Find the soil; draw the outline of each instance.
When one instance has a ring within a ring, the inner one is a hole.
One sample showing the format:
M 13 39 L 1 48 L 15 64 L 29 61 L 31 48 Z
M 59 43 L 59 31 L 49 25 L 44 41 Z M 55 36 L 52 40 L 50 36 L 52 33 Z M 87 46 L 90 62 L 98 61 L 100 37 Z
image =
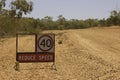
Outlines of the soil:
M 55 38 L 55 66 L 57 70 L 52 69 L 51 66 L 54 63 L 20 63 L 20 70 L 18 71 L 15 70 L 14 67 L 16 60 L 16 38 L 11 38 L 1 39 L 0 46 L 0 80 L 120 80 L 120 29 L 118 26 L 117 28 L 113 27 L 111 28 L 93 28 L 85 29 L 69 30 L 65 30 L 59 31 L 61 30 L 44 31 L 44 33 L 53 33 L 56 35 Z M 34 39 L 35 41 L 34 36 L 27 36 L 21 37 L 20 35 L 19 40 L 19 51 L 30 51 L 34 52 L 35 44 Z M 63 43 L 59 44 L 59 42 L 60 41 Z

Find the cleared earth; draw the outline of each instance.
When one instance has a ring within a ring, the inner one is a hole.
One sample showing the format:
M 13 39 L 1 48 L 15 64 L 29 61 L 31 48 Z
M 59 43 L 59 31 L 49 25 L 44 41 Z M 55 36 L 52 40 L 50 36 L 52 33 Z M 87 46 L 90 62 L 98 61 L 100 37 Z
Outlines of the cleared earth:
M 51 31 L 46 31 L 43 33 L 51 33 L 51 32 L 56 34 L 56 43 L 55 41 L 56 47 L 55 45 L 56 62 L 55 62 L 57 70 L 52 70 L 51 67 L 52 63 L 21 63 L 20 66 L 20 71 L 15 71 L 13 67 L 14 67 L 16 59 L 16 38 L 11 38 L 1 39 L 0 46 L 0 80 L 120 80 L 120 28 L 117 28 L 114 27 L 110 28 L 95 28 L 87 29 L 69 30 L 65 30 L 59 31 L 55 30 Z M 19 47 L 19 51 L 34 51 L 34 36 L 27 36 L 23 37 L 20 37 L 19 40 L 20 42 Z M 58 44 L 59 41 L 62 41 L 62 44 Z

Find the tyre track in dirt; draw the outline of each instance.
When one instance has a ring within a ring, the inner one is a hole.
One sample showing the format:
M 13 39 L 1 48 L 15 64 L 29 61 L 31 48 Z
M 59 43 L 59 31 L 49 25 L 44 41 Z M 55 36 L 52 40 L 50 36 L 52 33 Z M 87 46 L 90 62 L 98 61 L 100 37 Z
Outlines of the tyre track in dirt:
M 89 66 L 91 62 L 93 65 L 97 64 L 97 65 L 100 64 L 98 65 L 103 67 L 98 69 L 102 69 L 100 71 L 105 67 L 105 69 L 100 73 L 102 74 L 98 74 L 99 72 L 95 74 L 98 79 L 103 76 L 105 75 L 112 74 L 108 76 L 110 76 L 115 73 L 118 75 L 118 74 L 120 71 L 120 67 L 119 63 L 120 59 L 119 50 L 118 50 L 120 46 L 120 43 L 118 47 L 117 46 L 117 51 L 116 49 L 112 49 L 111 46 L 107 45 L 111 42 L 109 41 L 119 43 L 119 37 L 117 37 L 120 36 L 120 35 L 117 36 L 112 36 L 114 37 L 112 38 L 111 37 L 112 35 L 109 37 L 107 32 L 106 34 L 108 35 L 99 34 L 101 31 L 97 30 L 99 31 L 97 33 L 96 30 L 90 30 L 87 32 L 81 30 L 79 31 L 71 31 L 70 34 L 72 34 L 71 38 L 70 40 L 75 44 L 74 49 L 75 47 L 76 46 L 76 52 L 77 50 L 79 54 L 81 50 L 83 52 L 85 53 L 82 54 L 78 56 L 82 56 L 82 58 L 86 59 L 87 57 L 87 60 L 84 60 L 88 62 L 88 64 Z M 114 79 L 118 78 L 116 79 L 119 80 L 120 77 L 118 76 L 117 75 Z M 94 66 L 91 67 L 94 68 L 97 66 L 94 67 Z M 72 38 L 73 36 L 74 34 L 74 38 Z M 78 45 L 77 47 L 76 45 L 77 43 Z M 104 42 L 107 44 L 102 43 Z M 105 30 L 106 31 L 102 31 L 103 32 L 107 31 Z M 106 38 L 107 35 L 108 38 Z M 112 39 L 108 39 L 109 38 L 111 38 Z M 110 70 L 105 70 L 108 69 Z M 114 47 L 113 45 L 112 47 Z M 91 74 L 90 72 L 89 74 Z M 94 34 L 95 33 L 97 34 Z M 111 49 L 113 50 L 110 50 Z M 112 57 L 109 57 L 110 56 Z

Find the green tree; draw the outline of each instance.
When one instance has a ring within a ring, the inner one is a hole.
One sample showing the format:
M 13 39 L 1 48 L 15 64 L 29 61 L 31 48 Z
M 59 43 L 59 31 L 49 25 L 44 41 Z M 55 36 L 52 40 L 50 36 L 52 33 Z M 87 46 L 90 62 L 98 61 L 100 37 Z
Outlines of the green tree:
M 106 19 L 104 18 L 100 20 L 99 19 L 99 24 L 98 25 L 102 27 L 104 26 L 108 26 L 107 23 Z
M 5 14 L 5 13 L 8 11 L 2 8 L 4 8 L 6 4 L 5 3 L 6 0 L 0 0 L 0 16 Z
M 110 25 L 120 25 L 120 11 L 113 10 L 111 13 L 110 17 L 107 19 L 107 23 Z
M 64 15 L 59 15 L 58 18 L 57 23 L 58 29 L 62 29 L 61 30 L 66 28 L 66 24 L 67 22 L 65 18 L 65 17 L 62 16 Z
M 0 12 L 3 8 L 3 6 L 4 8 L 6 4 L 5 3 L 6 0 L 0 0 Z
M 41 19 L 40 24 L 41 27 L 39 28 L 44 29 L 50 29 L 48 30 L 56 29 L 56 22 L 52 20 L 54 19 L 50 16 L 45 16 L 45 17 Z
M 98 20 L 96 19 L 89 19 L 85 20 L 86 24 L 88 24 L 87 28 L 88 27 L 93 27 L 98 26 Z
M 11 15 L 15 15 L 13 16 L 16 17 L 21 18 L 24 12 L 25 16 L 26 14 L 31 12 L 33 9 L 33 4 L 30 0 L 30 2 L 28 2 L 25 0 L 14 0 L 16 1 L 12 1 L 11 4 Z

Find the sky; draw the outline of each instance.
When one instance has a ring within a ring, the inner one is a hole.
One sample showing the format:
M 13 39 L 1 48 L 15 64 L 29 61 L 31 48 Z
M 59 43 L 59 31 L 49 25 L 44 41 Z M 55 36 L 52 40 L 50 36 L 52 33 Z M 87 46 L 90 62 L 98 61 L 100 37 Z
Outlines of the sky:
M 62 15 L 67 19 L 81 19 L 96 18 L 98 19 L 107 18 L 109 17 L 111 11 L 114 10 L 120 10 L 120 0 L 29 0 L 27 1 L 32 1 L 33 3 L 33 10 L 30 14 L 26 15 L 23 16 L 25 17 L 29 17 L 40 18 L 40 19 L 45 17 L 46 16 L 51 16 L 54 18 L 52 19 L 57 19 L 57 16 Z

